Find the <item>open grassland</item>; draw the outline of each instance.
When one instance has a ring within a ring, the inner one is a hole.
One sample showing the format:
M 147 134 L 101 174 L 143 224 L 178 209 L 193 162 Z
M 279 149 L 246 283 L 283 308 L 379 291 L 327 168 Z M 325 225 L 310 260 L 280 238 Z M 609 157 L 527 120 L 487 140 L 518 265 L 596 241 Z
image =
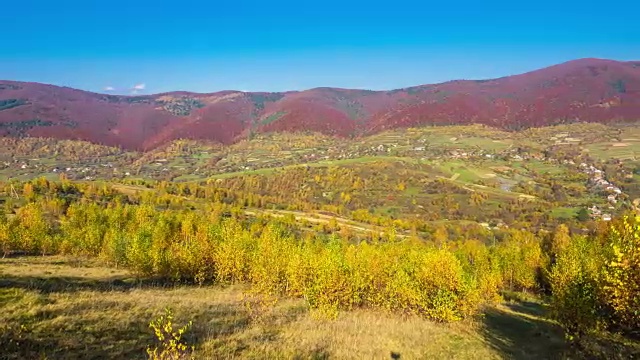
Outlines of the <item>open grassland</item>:
M 640 139 L 628 139 L 624 142 L 612 142 L 610 141 L 593 143 L 585 146 L 585 150 L 591 155 L 603 159 L 617 159 L 628 160 L 637 159 L 640 155 Z
M 338 166 L 357 164 L 379 163 L 400 161 L 401 162 L 415 163 L 416 161 L 410 158 L 395 157 L 389 156 L 376 156 L 374 157 L 364 157 L 349 159 L 329 160 L 307 163 L 290 165 L 282 167 L 272 167 L 253 170 L 248 170 L 211 175 L 211 178 L 220 179 L 230 178 L 243 175 L 267 175 L 275 172 L 302 167 L 308 167 L 315 168 L 319 167 Z
M 364 309 L 340 313 L 336 319 L 328 319 L 310 310 L 304 300 L 278 299 L 274 301 L 255 296 L 242 286 L 191 286 L 169 285 L 149 279 L 137 278 L 125 270 L 106 267 L 98 262 L 81 258 L 54 256 L 0 259 L 0 347 L 4 359 L 41 358 L 58 359 L 145 358 L 145 347 L 154 345 L 154 336 L 148 325 L 149 321 L 161 314 L 167 306 L 174 310 L 176 324 L 181 325 L 193 320 L 193 327 L 187 334 L 186 341 L 195 346 L 195 358 L 312 359 L 414 359 L 419 358 L 442 359 L 493 359 L 506 358 L 527 359 L 558 358 L 567 351 L 560 331 L 556 325 L 545 318 L 545 310 L 541 305 L 531 302 L 513 302 L 489 308 L 480 317 L 460 323 L 439 324 L 417 317 Z

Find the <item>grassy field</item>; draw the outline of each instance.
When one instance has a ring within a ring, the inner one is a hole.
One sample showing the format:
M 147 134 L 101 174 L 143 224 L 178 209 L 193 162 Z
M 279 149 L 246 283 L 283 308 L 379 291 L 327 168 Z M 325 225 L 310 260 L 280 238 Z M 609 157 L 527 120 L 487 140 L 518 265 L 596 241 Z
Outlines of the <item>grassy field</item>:
M 350 159 L 319 161 L 318 162 L 290 165 L 282 167 L 276 167 L 242 171 L 218 174 L 211 176 L 211 178 L 218 179 L 230 178 L 242 175 L 267 175 L 278 171 L 300 167 L 318 167 L 339 166 L 353 164 L 363 164 L 376 162 L 395 161 L 402 161 L 412 163 L 416 161 L 414 159 L 408 158 L 385 156 L 377 156 L 373 157 L 365 157 Z
M 514 302 L 487 309 L 484 315 L 472 321 L 450 324 L 438 324 L 416 317 L 363 309 L 339 314 L 338 319 L 328 319 L 310 311 L 304 300 L 283 299 L 267 304 L 241 286 L 171 286 L 148 279 L 137 279 L 125 270 L 107 267 L 95 261 L 66 257 L 24 257 L 0 259 L 0 346 L 3 359 L 43 358 L 58 359 L 146 358 L 145 347 L 154 345 L 154 335 L 147 325 L 169 306 L 174 312 L 177 327 L 193 320 L 193 326 L 186 336 L 187 342 L 195 346 L 195 358 L 304 359 L 498 359 L 503 358 L 526 359 L 543 359 L 560 357 L 566 349 L 560 330 L 544 317 L 544 307 L 534 302 Z
M 577 214 L 578 209 L 577 208 L 565 207 L 561 207 L 559 208 L 553 209 L 551 212 L 551 216 L 553 216 L 557 218 L 561 218 L 568 219 L 575 217 Z

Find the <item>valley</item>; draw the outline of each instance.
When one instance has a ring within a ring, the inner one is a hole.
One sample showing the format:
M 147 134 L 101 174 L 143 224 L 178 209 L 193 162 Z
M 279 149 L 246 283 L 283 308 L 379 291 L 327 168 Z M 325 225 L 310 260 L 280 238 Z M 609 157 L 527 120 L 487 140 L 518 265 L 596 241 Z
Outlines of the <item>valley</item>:
M 514 132 L 508 132 L 479 125 L 465 126 L 414 128 L 389 131 L 369 137 L 347 140 L 315 134 L 292 134 L 278 133 L 263 135 L 228 146 L 189 140 L 179 140 L 150 152 L 140 153 L 86 143 L 48 139 L 2 139 L 4 149 L 0 161 L 0 178 L 8 182 L 43 177 L 50 180 L 103 181 L 135 185 L 172 182 L 173 192 L 188 195 L 190 183 L 210 184 L 233 191 L 250 192 L 260 198 L 264 209 L 325 211 L 347 217 L 365 208 L 374 215 L 401 221 L 412 217 L 427 221 L 456 220 L 486 224 L 513 223 L 518 216 L 532 217 L 538 211 L 539 222 L 552 223 L 558 219 L 571 220 L 584 208 L 593 216 L 606 217 L 634 208 L 634 200 L 640 197 L 637 170 L 640 153 L 640 133 L 635 126 L 605 126 L 597 124 L 574 124 Z M 523 209 L 521 215 L 512 212 L 514 206 Z M 508 217 L 503 207 L 511 203 Z M 462 209 L 457 208 L 462 204 L 472 204 Z
M 0 360 L 108 359 L 155 360 L 262 359 L 310 360 L 411 359 L 608 360 L 640 359 L 640 52 L 636 2 L 599 5 L 584 3 L 390 2 L 324 1 L 320 2 L 182 1 L 175 3 L 142 0 L 97 2 L 31 0 L 3 2 L 0 19 L 4 29 L 0 51 Z
M 145 153 L 79 141 L 44 138 L 0 138 L 0 250 L 0 306 L 3 310 L 0 343 L 8 359 L 39 356 L 58 358 L 63 352 L 84 358 L 117 357 L 144 358 L 146 349 L 203 358 L 454 358 L 602 358 L 638 356 L 640 345 L 634 336 L 635 279 L 610 277 L 635 272 L 632 264 L 617 271 L 617 255 L 634 262 L 635 213 L 640 202 L 640 131 L 636 126 L 580 123 L 508 132 L 483 125 L 424 127 L 391 130 L 350 140 L 312 133 L 268 133 L 228 145 L 182 138 Z M 170 349 L 146 327 L 154 321 L 166 322 L 162 308 L 174 310 L 177 326 L 185 326 L 184 350 Z M 582 296 L 574 294 L 583 280 L 602 290 Z M 569 310 L 576 305 L 586 308 L 577 314 Z

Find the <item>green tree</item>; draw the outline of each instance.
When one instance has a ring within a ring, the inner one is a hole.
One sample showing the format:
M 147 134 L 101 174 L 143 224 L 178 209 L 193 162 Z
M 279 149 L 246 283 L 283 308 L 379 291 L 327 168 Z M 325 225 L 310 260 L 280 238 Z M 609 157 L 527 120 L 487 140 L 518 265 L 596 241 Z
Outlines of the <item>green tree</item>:
M 581 208 L 576 214 L 576 216 L 575 216 L 578 221 L 583 222 L 587 221 L 591 218 L 590 217 L 589 211 L 585 208 Z

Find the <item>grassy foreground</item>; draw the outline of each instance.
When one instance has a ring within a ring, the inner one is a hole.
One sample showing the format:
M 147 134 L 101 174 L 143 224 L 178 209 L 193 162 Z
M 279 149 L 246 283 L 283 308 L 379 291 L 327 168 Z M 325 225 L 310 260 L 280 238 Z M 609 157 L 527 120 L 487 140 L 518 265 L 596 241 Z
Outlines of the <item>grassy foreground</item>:
M 280 299 L 275 303 L 249 295 L 243 286 L 221 287 L 165 286 L 148 279 L 137 279 L 125 270 L 108 268 L 92 260 L 53 256 L 49 257 L 21 257 L 0 259 L 0 346 L 2 359 L 42 358 L 51 359 L 146 358 L 145 348 L 155 344 L 153 333 L 148 326 L 150 321 L 160 315 L 167 306 L 173 309 L 177 327 L 193 320 L 193 326 L 185 337 L 188 343 L 195 346 L 196 358 L 313 359 L 398 359 L 428 358 L 433 359 L 496 359 L 500 358 L 537 359 L 562 357 L 566 351 L 561 331 L 552 323 L 544 319 L 544 309 L 535 303 L 511 303 L 488 309 L 479 319 L 450 324 L 439 324 L 411 316 L 406 317 L 373 310 L 344 311 L 334 320 L 319 317 L 301 300 Z

